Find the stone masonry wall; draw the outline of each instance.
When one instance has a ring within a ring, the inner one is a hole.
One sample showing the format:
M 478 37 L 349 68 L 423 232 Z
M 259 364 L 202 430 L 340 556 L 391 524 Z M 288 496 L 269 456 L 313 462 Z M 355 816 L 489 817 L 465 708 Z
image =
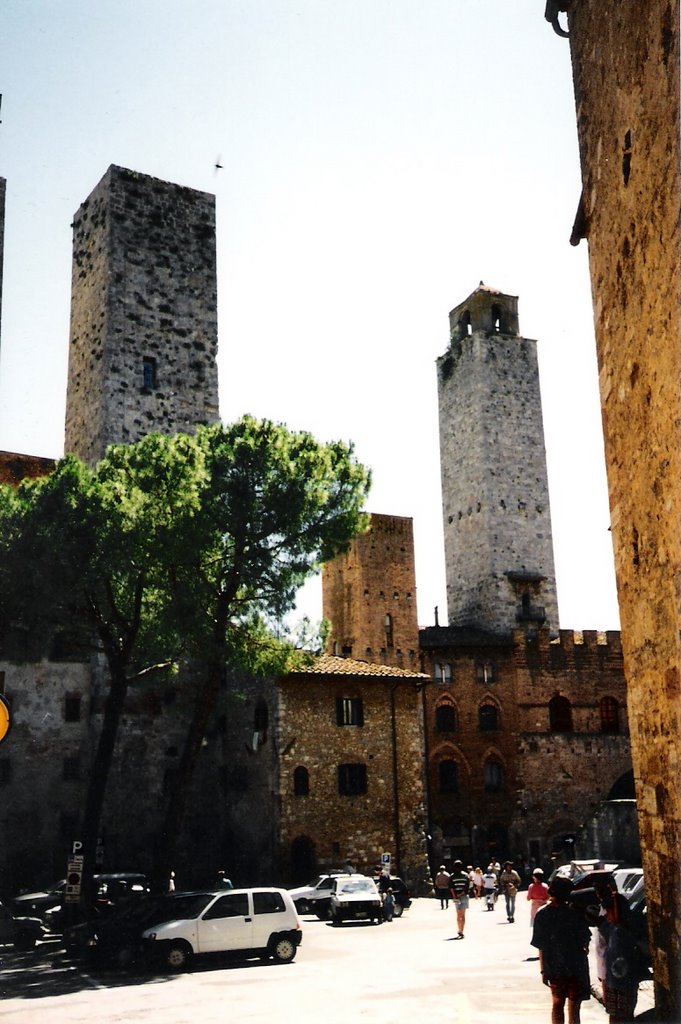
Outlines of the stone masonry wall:
M 323 569 L 323 614 L 332 624 L 327 649 L 359 659 L 414 670 L 418 670 L 418 634 L 413 527 L 411 518 L 372 514 L 369 530 L 354 539 L 348 552 L 325 565 Z M 385 624 L 389 615 L 389 629 Z
M 112 165 L 73 218 L 72 296 L 65 449 L 92 463 L 98 460 L 109 443 L 131 443 L 153 430 L 170 435 L 218 420 L 217 343 L 217 300 L 214 197 Z
M 298 836 L 307 836 L 314 841 L 319 870 L 337 868 L 349 858 L 357 871 L 371 873 L 380 862 L 381 853 L 391 852 L 394 873 L 400 872 L 412 887 L 420 884 L 427 871 L 420 702 L 415 680 L 369 679 L 329 676 L 298 680 L 284 679 L 280 684 L 278 747 L 280 751 L 281 863 L 287 863 L 292 843 Z M 363 763 L 367 766 L 367 794 L 345 797 L 338 792 L 338 764 Z M 335 714 L 335 696 L 362 697 L 365 723 L 361 726 L 337 726 Z M 390 692 L 394 685 L 398 782 L 399 837 L 396 837 Z M 300 765 L 309 772 L 310 796 L 294 796 L 293 772 Z
M 6 183 L 6 179 L 0 177 L 0 344 L 2 334 L 1 330 L 2 322 L 2 305 L 3 283 L 4 247 L 5 219 Z
M 535 342 L 515 335 L 474 329 L 471 335 L 453 338 L 451 346 L 437 362 L 440 429 L 440 447 L 449 625 L 473 625 L 496 631 L 511 631 L 516 625 L 521 598 L 506 574 L 510 571 L 546 579 L 527 583 L 530 605 L 544 608 L 548 623 L 557 628 L 558 618 L 547 473 Z
M 569 5 L 569 26 L 583 185 L 584 224 L 588 241 L 611 513 L 641 839 L 658 1010 L 662 1019 L 678 1021 L 681 1016 L 681 648 L 679 632 L 681 581 L 681 274 L 679 264 L 679 218 L 681 203 L 679 152 L 679 0 L 650 0 L 644 3 L 573 0 Z

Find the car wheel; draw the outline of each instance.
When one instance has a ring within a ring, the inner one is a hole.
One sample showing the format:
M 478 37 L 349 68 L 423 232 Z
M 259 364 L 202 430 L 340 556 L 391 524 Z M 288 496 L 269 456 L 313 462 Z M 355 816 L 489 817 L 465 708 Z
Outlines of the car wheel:
M 37 939 L 33 934 L 26 932 L 19 932 L 16 937 L 14 944 L 17 949 L 23 951 L 31 950 L 35 947 Z
M 393 911 L 393 917 L 398 918 L 402 916 L 404 908 L 398 903 L 395 903 Z
M 192 957 L 192 951 L 188 944 L 179 942 L 172 942 L 165 948 L 163 956 L 163 962 L 171 971 L 178 972 L 187 970 Z
M 309 913 L 309 907 L 307 902 L 304 898 L 293 902 L 297 912 L 301 915 Z
M 290 963 L 295 957 L 297 949 L 296 943 L 292 939 L 287 936 L 281 936 L 274 941 L 271 950 L 273 958 L 279 963 Z
M 330 904 L 323 904 L 320 906 L 318 905 L 315 909 L 315 913 L 319 920 L 328 920 L 330 916 Z

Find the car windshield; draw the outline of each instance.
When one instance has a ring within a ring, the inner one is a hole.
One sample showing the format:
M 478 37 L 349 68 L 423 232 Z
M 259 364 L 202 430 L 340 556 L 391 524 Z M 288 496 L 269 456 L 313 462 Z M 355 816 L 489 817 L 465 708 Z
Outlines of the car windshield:
M 360 878 L 344 881 L 339 884 L 338 891 L 345 894 L 362 892 L 375 893 L 376 889 L 375 885 L 371 879 Z
M 154 910 L 149 926 L 172 920 L 191 920 L 197 918 L 206 907 L 215 897 L 215 893 L 190 893 L 165 897 Z

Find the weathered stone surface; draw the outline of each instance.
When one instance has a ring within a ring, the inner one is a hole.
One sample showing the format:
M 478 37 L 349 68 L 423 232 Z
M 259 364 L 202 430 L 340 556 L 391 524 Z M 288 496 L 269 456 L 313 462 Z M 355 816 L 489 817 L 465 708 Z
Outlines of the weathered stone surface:
M 557 629 L 558 617 L 548 485 L 536 349 L 536 343 L 518 335 L 517 299 L 482 285 L 450 314 L 450 346 L 437 361 L 441 471 L 449 625 L 474 626 L 495 631 L 512 631 L 520 621 L 546 623 Z
M 588 240 L 614 548 L 632 736 L 632 751 L 639 803 L 639 826 L 647 884 L 657 1002 L 663 1020 L 681 1020 L 681 903 L 680 846 L 673 849 L 671 872 L 663 831 L 678 837 L 681 818 L 679 743 L 681 733 L 680 668 L 681 510 L 681 275 L 679 271 L 679 215 L 681 204 L 679 153 L 679 0 L 652 0 L 645 4 L 574 0 L 569 6 L 569 25 L 583 184 L 583 202 Z
M 153 430 L 167 434 L 193 431 L 197 425 L 218 420 L 217 341 L 217 301 L 214 196 L 112 165 L 74 217 L 71 317 L 65 449 L 92 463 L 101 458 L 108 443 L 131 443 Z

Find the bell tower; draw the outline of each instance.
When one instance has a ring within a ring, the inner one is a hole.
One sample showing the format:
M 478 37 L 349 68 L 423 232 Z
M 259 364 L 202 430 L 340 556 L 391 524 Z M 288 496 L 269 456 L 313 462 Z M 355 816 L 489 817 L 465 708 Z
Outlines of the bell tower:
M 437 363 L 441 471 L 449 625 L 473 626 L 505 634 L 521 626 L 530 629 L 543 624 L 558 629 L 558 616 L 552 536 L 536 342 L 519 336 L 518 299 L 481 284 L 468 298 L 450 312 L 450 344 Z

